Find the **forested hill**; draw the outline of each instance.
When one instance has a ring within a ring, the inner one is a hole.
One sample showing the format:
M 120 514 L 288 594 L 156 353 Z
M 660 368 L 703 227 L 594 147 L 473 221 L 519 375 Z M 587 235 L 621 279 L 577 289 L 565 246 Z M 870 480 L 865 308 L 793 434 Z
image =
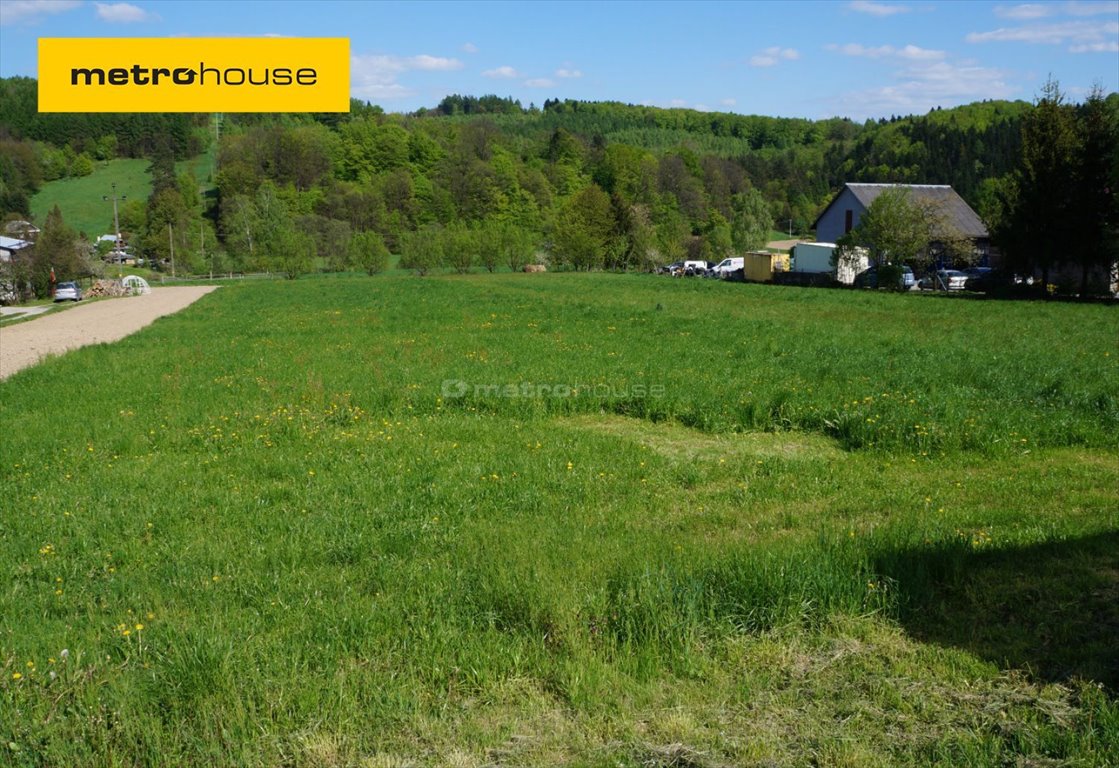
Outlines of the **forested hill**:
M 561 129 L 590 142 L 625 144 L 660 153 L 683 149 L 693 153 L 735 159 L 747 170 L 752 182 L 772 199 L 807 196 L 816 207 L 845 181 L 868 181 L 950 184 L 975 206 L 980 205 L 982 181 L 1006 174 L 1015 165 L 1020 149 L 1020 119 L 1031 107 L 1026 101 L 985 101 L 946 110 L 937 109 L 923 116 L 894 117 L 859 124 L 840 117 L 817 121 L 633 105 L 615 102 L 545 101 L 543 109 L 525 108 L 511 98 L 455 96 L 446 97 L 436 108 L 418 113 L 470 120 L 483 115 L 506 132 L 533 137 Z M 814 214 L 801 209 L 774 213 L 811 222 Z
M 231 261 L 248 265 L 266 251 L 289 252 L 297 240 L 323 258 L 345 252 L 356 233 L 371 233 L 397 253 L 408 235 L 429 228 L 462 228 L 480 231 L 515 230 L 580 266 L 635 267 L 689 253 L 711 258 L 762 244 L 772 227 L 804 233 L 843 182 L 864 181 L 950 184 L 990 222 L 1000 215 L 1000 191 L 1021 163 L 1021 126 L 1036 108 L 1025 102 L 989 101 L 912 116 L 857 123 L 847 119 L 807 120 L 659 108 L 610 102 L 548 100 L 539 108 L 496 96 L 450 96 L 434 107 L 406 115 L 385 113 L 380 107 L 354 100 L 346 114 L 115 115 L 37 114 L 35 80 L 12 78 L 0 83 L 0 215 L 27 214 L 29 198 L 48 180 L 91 173 L 95 163 L 129 155 L 152 159 L 153 194 L 145 206 L 129 201 L 121 225 L 151 258 L 162 258 L 168 229 L 222 242 Z M 214 179 L 175 178 L 172 163 L 211 145 L 220 136 Z M 259 242 L 282 223 L 297 228 L 266 248 Z M 209 202 L 198 200 L 199 183 L 218 189 Z M 1119 110 L 1119 94 L 1105 101 L 1112 118 Z M 193 247 L 186 240 L 175 249 L 185 260 Z
M 337 131 L 344 125 L 369 119 L 400 126 L 410 133 L 445 136 L 462 131 L 462 125 L 482 121 L 488 134 L 524 155 L 545 144 L 554 157 L 568 135 L 592 164 L 601 159 L 607 146 L 618 145 L 649 153 L 663 165 L 666 157 L 679 158 L 705 188 L 710 184 L 701 167 L 715 159 L 731 162 L 765 198 L 776 222 L 805 231 L 832 193 L 845 181 L 885 181 L 950 184 L 977 208 L 984 208 L 983 181 L 1007 174 L 1019 152 L 1019 121 L 1030 106 L 1024 102 L 983 102 L 920 116 L 856 123 L 842 117 L 817 121 L 654 107 L 610 102 L 548 100 L 541 109 L 498 96 L 450 96 L 446 97 L 437 107 L 406 116 L 385 114 L 378 108 L 356 101 L 350 115 L 289 116 L 230 115 L 226 122 L 234 131 L 264 125 L 320 122 Z M 208 115 L 38 114 L 34 79 L 25 78 L 0 79 L 0 140 L 5 140 L 5 209 L 19 208 L 23 198 L 12 189 L 63 176 L 88 169 L 81 156 L 97 161 L 116 157 L 144 157 L 165 151 L 180 159 L 201 151 Z M 11 138 L 37 141 L 67 154 L 40 158 L 43 174 L 10 168 L 27 150 L 11 145 Z M 599 164 L 592 177 L 610 192 L 610 170 Z M 458 127 L 447 131 L 427 124 L 443 121 Z

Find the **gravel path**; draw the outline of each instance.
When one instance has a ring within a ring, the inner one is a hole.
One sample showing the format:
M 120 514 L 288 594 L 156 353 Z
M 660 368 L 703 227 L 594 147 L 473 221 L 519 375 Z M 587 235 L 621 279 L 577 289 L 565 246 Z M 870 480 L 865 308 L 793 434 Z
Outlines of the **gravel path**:
M 116 341 L 141 329 L 159 317 L 177 312 L 213 290 L 217 286 L 192 286 L 188 287 L 160 287 L 145 295 L 96 301 L 0 329 L 0 379 L 4 379 L 21 369 L 36 364 L 44 356 L 57 354 L 89 344 Z

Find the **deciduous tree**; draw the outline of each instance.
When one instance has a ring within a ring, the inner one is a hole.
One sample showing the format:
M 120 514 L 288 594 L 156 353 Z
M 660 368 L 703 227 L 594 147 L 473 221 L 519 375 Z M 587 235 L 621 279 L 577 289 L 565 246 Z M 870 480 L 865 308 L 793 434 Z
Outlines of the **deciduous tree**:
M 387 268 L 390 258 L 390 254 L 380 235 L 373 231 L 355 233 L 350 243 L 350 258 L 353 263 L 359 266 L 370 275 L 379 274 Z

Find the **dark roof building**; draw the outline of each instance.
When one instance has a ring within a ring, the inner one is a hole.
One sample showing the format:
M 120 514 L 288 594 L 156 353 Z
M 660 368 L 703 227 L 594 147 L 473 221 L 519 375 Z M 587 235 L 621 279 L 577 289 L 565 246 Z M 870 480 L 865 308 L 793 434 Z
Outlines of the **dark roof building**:
M 889 189 L 900 188 L 908 190 L 913 201 L 932 203 L 941 213 L 945 224 L 976 242 L 976 247 L 986 254 L 989 243 L 989 231 L 975 212 L 949 185 L 926 185 L 847 183 L 817 219 L 814 225 L 817 241 L 833 242 L 858 225 L 864 212 L 881 193 Z

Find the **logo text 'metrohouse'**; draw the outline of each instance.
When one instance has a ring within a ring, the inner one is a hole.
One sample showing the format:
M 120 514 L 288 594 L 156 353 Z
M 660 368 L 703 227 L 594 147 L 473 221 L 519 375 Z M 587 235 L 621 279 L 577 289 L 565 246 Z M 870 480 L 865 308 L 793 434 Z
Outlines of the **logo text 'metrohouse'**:
M 347 112 L 350 107 L 350 52 L 347 38 L 202 38 L 181 37 L 175 38 L 39 38 L 38 104 L 39 112 L 244 113 L 298 112 L 303 113 Z
M 221 69 L 200 63 L 197 68 L 186 68 L 146 67 L 136 63 L 129 67 L 100 68 L 96 67 L 71 67 L 71 85 L 102 86 L 157 85 L 170 83 L 178 86 L 207 85 L 244 86 L 313 86 L 317 84 L 318 74 L 314 68 L 307 67 L 294 69 L 289 67 L 269 68 L 245 68 L 233 67 Z

